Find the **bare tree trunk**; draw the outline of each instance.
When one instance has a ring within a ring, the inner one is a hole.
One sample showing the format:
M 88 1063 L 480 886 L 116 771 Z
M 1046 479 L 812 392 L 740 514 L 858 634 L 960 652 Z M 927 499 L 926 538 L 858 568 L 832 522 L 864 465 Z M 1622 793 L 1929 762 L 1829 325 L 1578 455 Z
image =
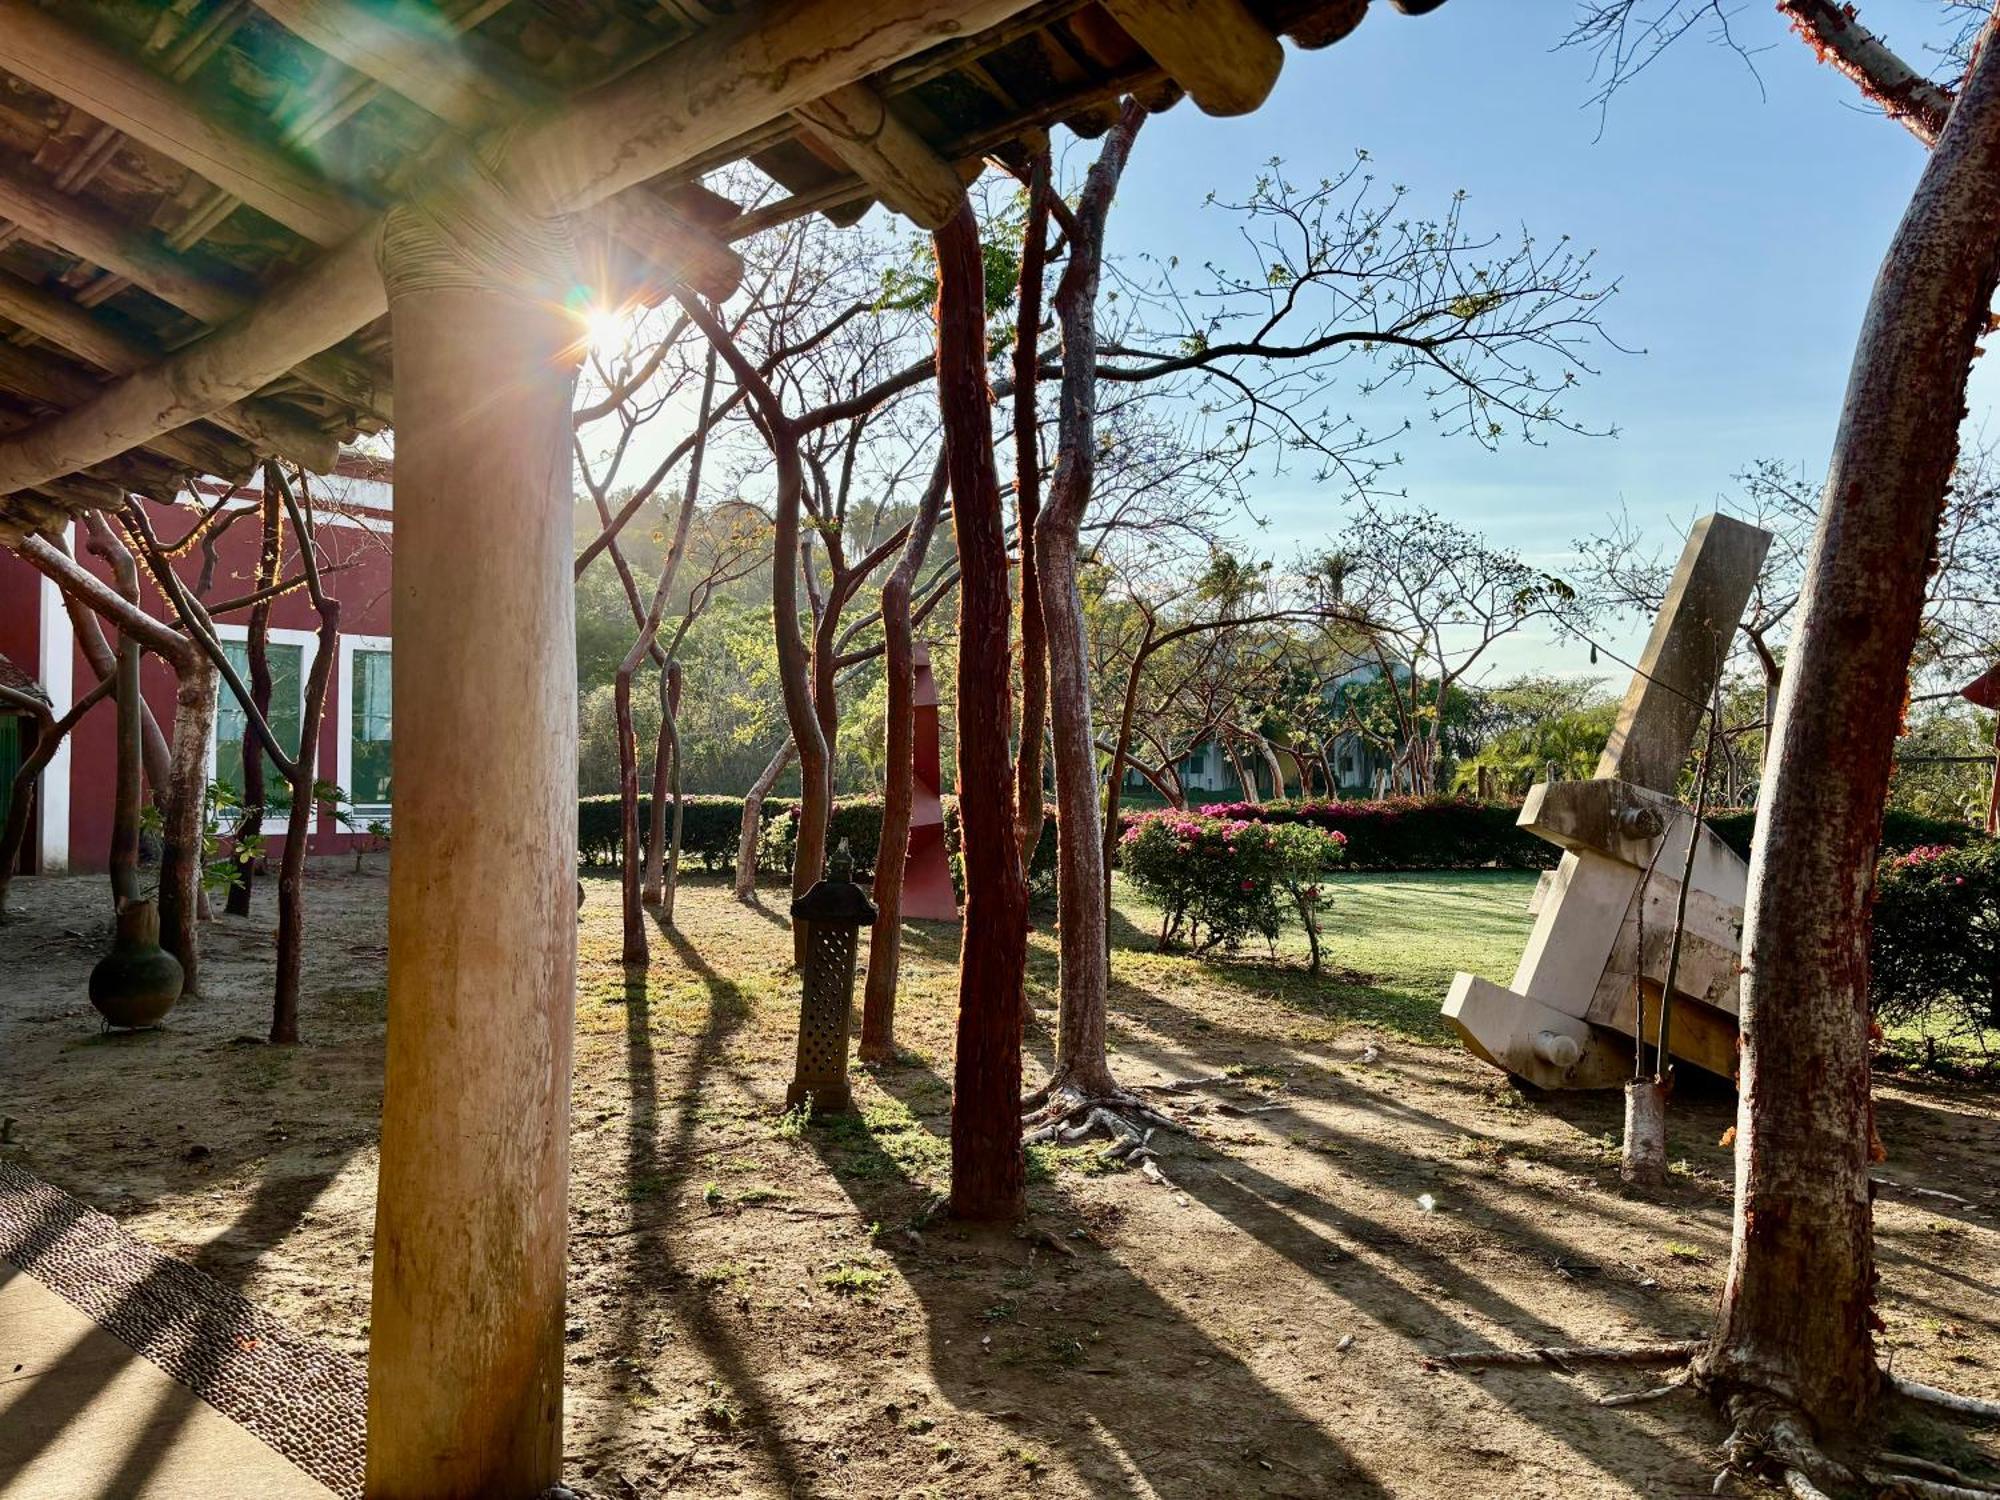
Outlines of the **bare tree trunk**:
M 1023 232 L 1014 356 L 1013 425 L 1020 568 L 1022 693 L 1015 797 L 1022 869 L 1027 879 L 1046 815 L 1043 786 L 1043 747 L 1048 715 L 1048 652 L 1035 538 L 1041 509 L 1041 485 L 1037 390 L 1051 167 L 1049 152 L 1045 147 L 1034 154 L 1029 173 L 1027 214 Z
M 1025 1168 L 1020 1122 L 1021 1028 L 1027 945 L 1027 891 L 1018 853 L 1013 801 L 1007 544 L 993 454 L 986 361 L 983 258 L 974 211 L 965 203 L 934 235 L 938 275 L 938 387 L 961 568 L 957 749 L 966 898 L 963 918 L 951 1141 L 951 1208 L 957 1216 L 978 1220 L 1014 1219 L 1024 1208 Z
M 820 877 L 825 861 L 827 831 L 831 810 L 830 747 L 822 733 L 812 690 L 812 664 L 799 628 L 798 579 L 804 556 L 801 541 L 801 515 L 804 474 L 798 433 L 764 376 L 745 357 L 721 322 L 691 294 L 679 293 L 679 300 L 756 405 L 773 456 L 775 476 L 773 540 L 773 624 L 782 696 L 801 775 L 800 815 L 792 878 L 794 896 L 801 895 Z M 805 934 L 801 925 L 795 924 L 795 955 L 803 960 Z
M 113 822 L 108 864 L 115 911 L 139 898 L 138 868 L 141 803 L 141 645 L 137 637 L 121 634 L 117 659 L 116 685 L 117 735 Z
M 108 858 L 108 870 L 115 910 L 138 899 L 139 824 L 141 805 L 142 703 L 142 642 L 128 630 L 121 629 L 114 670 L 117 716 L 115 776 L 112 829 Z M 137 562 L 130 551 L 119 543 L 101 517 L 89 517 L 90 550 L 111 565 L 118 594 L 136 608 L 141 607 Z
M 116 659 L 98 615 L 83 601 L 64 591 L 63 603 L 79 646 L 98 680 L 116 680 Z M 140 701 L 144 769 L 153 800 L 164 811 L 164 798 L 169 779 L 169 750 L 166 738 L 142 693 Z
M 1849 1433 L 1870 1416 L 1881 1383 L 1870 1334 L 1874 1275 L 1869 1172 L 1873 1127 L 1869 1064 L 1868 952 L 1871 875 L 1928 569 L 1955 456 L 1968 374 L 2000 274 L 2000 47 L 1990 18 L 1974 63 L 1879 272 L 1856 352 L 1776 715 L 1771 776 L 1759 807 L 1745 920 L 1740 1101 L 1735 1144 L 1737 1186 L 1732 1254 L 1715 1338 L 1699 1362 L 1711 1390 L 1751 1423 L 1759 1405 L 1796 1409 L 1819 1434 Z
M 640 889 L 641 846 L 637 805 L 638 781 L 636 746 L 631 699 L 632 675 L 650 645 L 650 630 L 643 629 L 616 671 L 614 690 L 615 722 L 619 764 L 621 902 L 623 936 L 622 961 L 629 965 L 645 965 L 649 960 Z
M 900 962 L 901 895 L 905 876 L 914 796 L 915 674 L 911 597 L 916 575 L 922 569 L 942 507 L 946 473 L 943 457 L 922 498 L 902 550 L 880 593 L 887 695 L 882 826 L 873 882 L 873 897 L 878 913 L 870 938 L 859 1055 L 863 1061 L 887 1061 L 895 1056 L 894 1009 Z
M 662 719 L 655 747 L 641 901 L 648 906 L 662 905 L 667 831 L 666 800 L 670 794 L 673 772 L 672 763 L 678 753 L 676 715 L 680 666 L 675 662 L 659 678 Z M 676 796 L 676 823 L 679 810 Z
M 1106 217 L 1134 137 L 1147 116 L 1143 107 L 1128 101 L 1088 174 L 1071 230 L 1067 264 L 1053 300 L 1062 331 L 1063 371 L 1059 401 L 1059 449 L 1047 511 L 1037 531 L 1037 548 L 1050 660 L 1050 702 L 1057 802 L 1059 934 L 1061 989 L 1056 1058 L 1048 1088 L 1101 1097 L 1115 1090 L 1104 1047 L 1108 989 L 1108 864 L 1099 809 L 1087 631 L 1078 587 L 1077 564 L 1080 526 L 1090 503 L 1095 474 L 1096 349 L 1095 313 Z
M 1101 881 L 1105 891 L 1105 908 L 1108 914 L 1117 841 L 1120 836 L 1120 815 L 1123 781 L 1129 762 L 1129 753 L 1136 715 L 1137 700 L 1155 631 L 1155 621 L 1150 616 L 1128 672 L 1104 795 L 1104 811 L 1102 829 Z M 1107 920 L 1105 938 L 1108 955 L 1109 929 Z
M 1282 801 L 1286 795 L 1285 780 L 1282 763 L 1269 739 L 1260 737 L 1257 742 L 1273 780 L 1272 798 Z M 1301 795 L 1303 796 L 1303 781 L 1301 781 Z
M 677 716 L 681 693 L 681 670 L 678 662 L 672 662 L 667 675 L 668 687 L 667 716 L 673 731 L 670 742 L 669 790 L 673 807 L 671 831 L 660 904 L 662 918 L 670 927 L 673 923 L 681 863 L 684 822 L 684 805 L 682 787 L 682 748 L 677 729 Z
M 788 733 L 746 794 L 740 827 L 734 886 L 734 894 L 739 901 L 752 901 L 755 897 L 758 866 L 758 853 L 761 831 L 761 811 L 765 800 L 792 758 L 793 745 Z
M 298 1022 L 304 951 L 304 890 L 306 858 L 317 804 L 314 797 L 319 736 L 331 676 L 339 649 L 339 603 L 322 595 L 315 586 L 315 601 L 320 617 L 316 651 L 304 689 L 300 739 L 294 764 L 289 813 L 279 875 L 276 979 L 270 1040 L 274 1045 L 299 1042 Z M 311 537 L 300 536 L 302 551 L 313 546 Z
M 203 871 L 203 825 L 206 813 L 207 759 L 216 706 L 216 671 L 203 652 L 191 649 L 177 666 L 179 674 L 170 761 L 163 799 L 162 848 L 159 882 L 159 903 L 163 945 L 181 964 L 184 976 L 183 998 L 199 994 L 198 920 Z
M 1243 799 L 1254 806 L 1260 804 L 1262 799 L 1253 777 L 1249 773 L 1233 741 L 1223 740 L 1223 746 L 1226 757 L 1242 791 Z
M 268 795 L 264 770 L 264 754 L 253 727 L 246 721 L 241 747 L 244 792 L 242 812 L 234 833 L 238 857 L 233 861 L 225 911 L 231 916 L 249 915 L 254 873 L 251 863 L 241 857 L 244 840 L 261 832 Z M 268 658 L 268 639 L 271 603 L 267 598 L 254 605 L 248 620 L 247 642 L 251 695 L 257 714 L 268 723 L 273 687 Z M 261 543 L 256 586 L 261 590 L 277 583 L 282 562 L 282 529 L 278 496 L 272 476 L 273 465 L 267 463 L 261 506 Z

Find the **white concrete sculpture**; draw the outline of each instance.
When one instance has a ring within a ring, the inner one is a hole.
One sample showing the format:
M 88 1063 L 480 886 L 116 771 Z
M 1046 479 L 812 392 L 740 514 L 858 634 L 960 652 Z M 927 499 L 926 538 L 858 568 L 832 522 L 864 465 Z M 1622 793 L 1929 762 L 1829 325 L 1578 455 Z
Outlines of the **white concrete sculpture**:
M 1748 867 L 1672 794 L 1771 539 L 1768 532 L 1713 514 L 1694 526 L 1593 780 L 1537 784 L 1525 800 L 1518 824 L 1565 850 L 1559 866 L 1537 893 L 1535 928 L 1512 981 L 1506 988 L 1471 974 L 1458 974 L 1442 1010 L 1469 1048 L 1496 1065 L 1544 1088 L 1616 1087 L 1632 1074 L 1632 1040 L 1643 995 L 1646 1036 L 1654 1036 L 1689 837 L 1698 837 L 1673 1006 L 1670 1049 L 1675 1057 L 1728 1078 L 1735 1069 L 1739 953 Z

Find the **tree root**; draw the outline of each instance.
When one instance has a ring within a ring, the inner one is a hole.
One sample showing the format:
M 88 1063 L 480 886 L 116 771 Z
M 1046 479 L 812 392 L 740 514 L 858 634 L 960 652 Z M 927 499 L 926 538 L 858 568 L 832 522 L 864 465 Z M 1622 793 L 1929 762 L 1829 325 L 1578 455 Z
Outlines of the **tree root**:
M 1111 1142 L 1104 1159 L 1130 1164 L 1151 1157 L 1150 1140 L 1156 1128 L 1180 1129 L 1176 1121 L 1122 1088 L 1103 1095 L 1088 1095 L 1070 1087 L 1042 1091 L 1025 1102 L 1024 1144 L 1075 1144 L 1100 1135 Z
M 1602 1407 L 1615 1408 L 1637 1405 L 1668 1397 L 1692 1388 L 1691 1377 L 1688 1372 L 1684 1372 L 1660 1386 L 1635 1392 L 1608 1395 L 1597 1398 L 1596 1404 Z
M 1876 1494 L 1910 1500 L 1991 1500 L 2000 1490 L 1971 1481 L 1956 1483 L 1898 1472 L 1890 1472 L 1873 1468 L 1862 1471 L 1864 1479 Z
M 1979 1480 L 1945 1464 L 1917 1456 L 1884 1451 L 1877 1456 L 1877 1462 L 1891 1469 L 1907 1471 L 1909 1474 L 1958 1486 L 1973 1491 L 1995 1492 L 1996 1486 L 1990 1482 Z
M 1714 1479 L 1713 1492 L 1720 1495 L 1731 1476 L 1773 1482 L 1796 1500 L 1826 1500 L 1864 1494 L 1880 1500 L 1996 1500 L 2000 1487 L 1935 1461 L 1889 1452 L 1877 1455 L 1872 1466 L 1855 1470 L 1827 1455 L 1811 1437 L 1808 1424 L 1789 1403 L 1762 1393 L 1748 1391 L 1727 1395 L 1723 1406 L 1734 1427 L 1722 1448 L 1724 1466 Z M 1570 1374 L 1577 1365 L 1657 1366 L 1690 1365 L 1659 1387 L 1596 1398 L 1599 1406 L 1618 1409 L 1663 1399 L 1683 1391 L 1717 1393 L 1692 1363 L 1706 1342 L 1693 1340 L 1622 1346 L 1543 1346 L 1521 1350 L 1462 1350 L 1426 1358 L 1425 1367 L 1475 1370 L 1496 1367 L 1549 1366 Z M 1978 1420 L 2000 1420 L 2000 1403 L 1955 1394 L 1884 1371 L 1885 1386 L 1902 1397 Z
M 1913 1401 L 1938 1407 L 1956 1414 L 1984 1420 L 2000 1420 L 2000 1403 L 1960 1395 L 1885 1372 L 1884 1381 L 1895 1393 Z
M 1425 1361 L 1432 1366 L 1445 1365 L 1463 1369 L 1547 1365 L 1563 1370 L 1574 1364 L 1606 1364 L 1640 1366 L 1663 1366 L 1688 1362 L 1703 1346 L 1703 1341 L 1691 1340 L 1624 1346 L 1545 1346 L 1522 1350 L 1470 1350 L 1449 1352 Z

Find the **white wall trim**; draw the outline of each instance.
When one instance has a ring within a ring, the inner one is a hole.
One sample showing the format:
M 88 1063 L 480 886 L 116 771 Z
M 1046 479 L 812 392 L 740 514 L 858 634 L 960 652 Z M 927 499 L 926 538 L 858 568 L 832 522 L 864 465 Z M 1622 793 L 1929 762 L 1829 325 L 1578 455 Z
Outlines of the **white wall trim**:
M 39 577 L 38 677 L 57 719 L 69 711 L 74 702 L 74 665 L 76 648 L 73 629 L 58 586 L 46 576 Z M 69 866 L 72 775 L 71 740 L 66 737 L 42 772 L 36 794 L 38 868 L 45 873 L 65 872 Z M 64 528 L 63 540 L 66 548 L 74 546 L 74 523 Z
M 351 788 L 352 771 L 354 654 L 357 650 L 390 652 L 393 658 L 392 639 L 385 635 L 344 635 L 340 637 L 339 681 L 344 685 L 338 701 L 336 752 L 336 783 L 345 790 Z M 378 804 L 363 804 L 352 807 L 352 815 L 361 820 L 389 822 L 392 815 L 390 807 Z
M 306 679 L 317 656 L 318 638 L 316 632 L 270 626 L 266 635 L 271 645 L 299 645 L 301 649 L 299 681 L 301 721 L 303 717 L 303 696 Z M 269 805 L 260 828 L 263 835 L 283 834 L 289 826 L 289 798 L 287 794 L 274 813 Z M 247 641 L 249 633 L 247 625 L 217 622 L 214 627 L 217 638 L 224 641 Z M 209 782 L 215 781 L 218 763 L 218 725 L 211 728 L 205 773 Z M 228 684 L 217 674 L 217 690 L 219 699 L 226 697 L 233 701 L 233 694 Z M 329 684 L 329 692 L 338 691 L 338 682 Z M 317 809 L 313 818 L 317 825 Z

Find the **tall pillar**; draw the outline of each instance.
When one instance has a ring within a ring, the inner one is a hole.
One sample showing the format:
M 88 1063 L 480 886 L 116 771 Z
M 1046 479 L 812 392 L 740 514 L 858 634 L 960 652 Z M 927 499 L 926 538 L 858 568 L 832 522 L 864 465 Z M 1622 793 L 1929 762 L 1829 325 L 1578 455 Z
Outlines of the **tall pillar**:
M 395 336 L 394 778 L 396 838 L 390 885 L 388 1030 L 370 1342 L 366 1495 L 372 1500 L 526 1500 L 560 1479 L 569 1102 L 574 998 L 576 761 L 570 416 L 579 325 L 562 308 L 572 282 L 566 229 L 521 214 L 491 180 L 474 173 L 444 193 L 389 213 L 381 254 Z

